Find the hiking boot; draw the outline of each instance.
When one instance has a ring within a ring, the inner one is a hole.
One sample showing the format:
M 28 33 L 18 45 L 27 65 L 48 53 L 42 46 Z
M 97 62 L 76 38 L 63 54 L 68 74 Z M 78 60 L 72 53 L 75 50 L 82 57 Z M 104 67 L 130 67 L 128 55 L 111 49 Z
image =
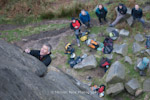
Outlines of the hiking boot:
M 100 25 L 103 25 L 103 22 L 100 22 Z

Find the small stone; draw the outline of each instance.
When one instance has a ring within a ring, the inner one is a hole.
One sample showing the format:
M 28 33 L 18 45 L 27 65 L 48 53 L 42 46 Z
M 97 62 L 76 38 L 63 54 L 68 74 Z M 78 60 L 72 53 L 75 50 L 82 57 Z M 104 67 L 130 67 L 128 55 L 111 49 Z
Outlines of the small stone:
M 137 53 L 137 52 L 141 51 L 142 48 L 141 47 L 138 43 L 134 42 L 133 45 L 132 50 L 133 48 L 133 53 Z
M 132 65 L 132 61 L 130 57 L 129 56 L 125 56 L 125 62 L 127 62 L 131 65 Z
M 112 85 L 111 86 L 111 87 L 106 90 L 106 94 L 109 95 L 114 96 L 120 93 L 124 90 L 124 86 L 123 83 L 117 83 Z
M 135 94 L 136 97 L 142 94 L 143 92 L 143 90 L 142 89 L 138 89 Z
M 119 32 L 120 36 L 129 36 L 129 31 L 128 31 L 124 29 L 120 30 L 120 34 Z
M 139 34 L 136 34 L 134 38 L 135 40 L 139 42 L 143 42 L 144 40 L 144 39 L 143 35 Z

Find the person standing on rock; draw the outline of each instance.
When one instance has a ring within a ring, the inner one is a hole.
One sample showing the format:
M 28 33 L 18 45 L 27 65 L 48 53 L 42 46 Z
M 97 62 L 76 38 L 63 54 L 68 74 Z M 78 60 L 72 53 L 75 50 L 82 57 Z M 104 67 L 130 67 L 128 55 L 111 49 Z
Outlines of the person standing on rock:
M 70 28 L 75 31 L 76 38 L 78 46 L 79 48 L 80 46 L 80 41 L 79 36 L 80 32 L 80 28 L 82 24 L 81 23 L 78 19 L 72 18 L 72 20 L 70 24 Z
M 101 26 L 103 24 L 101 19 L 103 18 L 106 23 L 107 21 L 106 17 L 108 10 L 107 12 L 107 8 L 105 7 L 101 4 L 99 5 L 98 6 L 98 7 L 95 12 L 99 20 Z
M 134 8 L 132 8 L 132 12 L 131 12 L 133 19 L 134 22 L 136 20 L 142 23 L 143 27 L 145 27 L 145 22 L 143 18 L 142 19 L 143 13 L 143 12 L 141 8 L 140 9 L 139 5 L 136 4 Z
M 90 16 L 88 12 L 84 10 L 81 10 L 81 13 L 79 15 L 80 19 L 84 26 L 85 24 L 86 28 L 89 28 L 90 26 Z
M 40 50 L 35 50 L 25 49 L 25 52 L 35 57 L 45 64 L 47 67 L 51 62 L 51 56 L 50 58 L 51 50 L 51 45 L 47 44 L 44 44 Z
M 117 8 L 116 10 L 117 16 L 115 20 L 111 25 L 110 23 L 110 27 L 114 27 L 120 20 L 124 18 L 127 12 L 127 7 L 123 4 L 120 3 Z

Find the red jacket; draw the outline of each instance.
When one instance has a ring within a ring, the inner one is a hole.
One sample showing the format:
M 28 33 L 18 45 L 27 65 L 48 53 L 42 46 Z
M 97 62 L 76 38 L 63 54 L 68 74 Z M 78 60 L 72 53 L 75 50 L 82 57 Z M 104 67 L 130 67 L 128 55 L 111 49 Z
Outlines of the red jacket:
M 72 30 L 73 29 L 76 30 L 76 29 L 80 29 L 79 28 L 81 25 L 80 21 L 79 21 L 77 18 L 75 23 L 72 22 L 70 26 Z M 79 27 L 77 28 L 74 27 L 77 26 Z

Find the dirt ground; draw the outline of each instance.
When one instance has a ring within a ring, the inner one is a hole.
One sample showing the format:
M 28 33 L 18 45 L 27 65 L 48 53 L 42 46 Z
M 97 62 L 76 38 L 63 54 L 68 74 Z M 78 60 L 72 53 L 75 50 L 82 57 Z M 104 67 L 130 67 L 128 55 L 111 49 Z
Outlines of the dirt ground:
M 19 47 L 23 50 L 27 48 L 36 49 L 40 49 L 43 44 L 46 43 L 50 43 L 52 45 L 53 51 L 58 50 L 64 51 L 65 53 L 64 46 L 66 42 L 67 44 L 67 41 L 66 36 L 70 36 L 69 35 L 73 36 L 74 34 L 74 33 L 68 26 L 67 28 L 63 28 L 59 30 L 53 30 L 42 32 L 38 34 L 34 34 L 34 35 L 22 38 L 22 40 L 15 43 L 14 44 Z M 87 76 L 90 76 L 94 78 L 99 78 L 103 77 L 104 73 L 104 70 L 100 68 L 99 67 L 91 70 L 81 71 L 78 70 L 77 72 L 76 70 L 69 68 L 71 67 L 66 66 L 67 61 L 68 57 L 67 55 L 63 55 L 57 52 L 54 56 L 55 56 L 55 60 L 54 58 L 51 64 L 51 66 L 53 66 L 57 67 L 61 66 L 61 69 L 65 72 L 73 76 L 81 81 L 85 81 Z M 58 24 L 69 23 L 69 21 L 67 20 L 53 20 L 51 21 L 44 21 L 39 23 L 33 24 L 31 25 L 34 27 L 45 24 Z M 96 20 L 92 20 L 92 22 L 94 25 L 98 25 L 99 24 Z M 88 54 L 95 54 L 94 51 L 87 51 Z M 76 43 L 75 37 L 73 40 L 72 38 L 72 42 Z M 4 30 L 8 29 L 7 27 L 6 29 L 2 29 Z M 60 43 L 63 41 L 65 43 Z M 64 45 L 59 45 L 62 44 Z

